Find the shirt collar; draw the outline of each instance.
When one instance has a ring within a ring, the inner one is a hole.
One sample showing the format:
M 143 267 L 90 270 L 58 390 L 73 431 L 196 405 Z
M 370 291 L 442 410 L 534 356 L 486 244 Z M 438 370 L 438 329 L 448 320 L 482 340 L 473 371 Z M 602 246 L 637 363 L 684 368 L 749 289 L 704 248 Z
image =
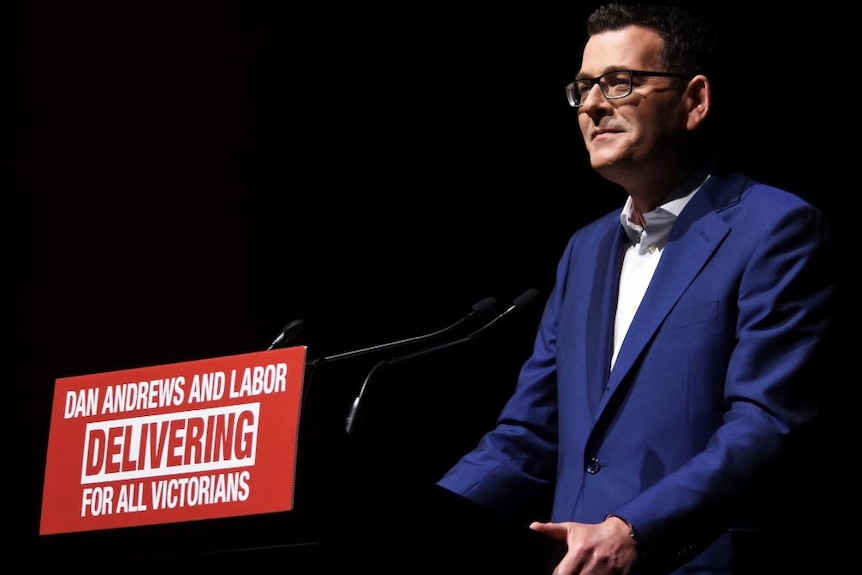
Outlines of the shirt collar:
M 629 195 L 620 214 L 620 221 L 631 243 L 635 246 L 641 243 L 641 252 L 650 247 L 655 248 L 662 248 L 667 241 L 673 223 L 694 195 L 711 176 L 708 172 L 702 170 L 695 173 L 684 181 L 668 195 L 668 200 L 652 211 L 642 214 L 646 223 L 646 229 L 629 219 L 632 213 L 632 199 Z

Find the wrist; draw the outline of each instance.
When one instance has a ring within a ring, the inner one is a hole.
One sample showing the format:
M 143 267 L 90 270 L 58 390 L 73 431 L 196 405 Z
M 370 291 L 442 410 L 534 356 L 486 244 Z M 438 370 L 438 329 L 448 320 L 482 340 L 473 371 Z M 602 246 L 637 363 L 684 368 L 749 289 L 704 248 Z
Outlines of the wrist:
M 624 523 L 627 527 L 629 531 L 629 534 L 632 539 L 637 542 L 638 538 L 635 530 L 633 525 L 626 519 L 618 515 L 614 514 L 609 514 L 605 517 L 605 521 L 611 518 L 614 518 Z

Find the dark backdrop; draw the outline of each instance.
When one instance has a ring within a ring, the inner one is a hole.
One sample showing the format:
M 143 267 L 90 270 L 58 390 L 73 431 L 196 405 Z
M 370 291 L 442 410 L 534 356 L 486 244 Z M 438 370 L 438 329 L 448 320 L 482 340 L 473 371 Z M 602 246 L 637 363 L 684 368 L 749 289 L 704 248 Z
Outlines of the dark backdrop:
M 428 3 L 386 9 L 352 4 L 348 8 L 262 1 L 30 2 L 14 5 L 9 17 L 6 130 L 3 147 L 7 190 L 3 215 L 7 301 L 12 327 L 7 357 L 14 367 L 8 383 L 15 450 L 15 533 L 27 560 L 52 552 L 51 544 L 37 536 L 53 381 L 59 377 L 263 350 L 288 320 L 303 318 L 307 326 L 302 341 L 317 356 L 433 331 L 464 315 L 473 303 L 490 295 L 505 305 L 528 287 L 547 295 L 568 235 L 588 220 L 618 207 L 625 198 L 590 172 L 563 86 L 577 69 L 584 19 L 591 6 L 515 5 L 490 10 Z M 800 192 L 838 219 L 850 170 L 842 151 L 852 133 L 846 100 L 853 95 L 852 72 L 843 71 L 846 38 L 838 26 L 842 16 L 826 10 L 792 11 L 790 8 L 752 15 L 746 3 L 700 6 L 718 17 L 733 41 L 732 128 L 740 137 L 732 152 L 743 167 L 767 181 Z M 408 374 L 377 393 L 377 430 L 365 466 L 374 478 L 400 473 L 399 482 L 411 486 L 431 482 L 491 421 L 514 383 L 517 366 L 527 356 L 538 311 L 494 333 L 474 354 L 448 355 L 423 375 Z M 381 472 L 384 437 L 411 437 L 418 449 L 396 470 Z M 359 380 L 327 381 L 333 396 L 351 396 Z M 211 534 L 232 529 L 205 525 L 188 526 Z

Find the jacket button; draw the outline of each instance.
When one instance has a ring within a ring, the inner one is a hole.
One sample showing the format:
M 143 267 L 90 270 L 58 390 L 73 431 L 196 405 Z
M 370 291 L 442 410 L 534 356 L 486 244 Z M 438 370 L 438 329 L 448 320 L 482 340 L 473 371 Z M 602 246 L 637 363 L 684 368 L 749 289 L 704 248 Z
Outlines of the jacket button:
M 593 456 L 587 463 L 586 469 L 589 474 L 595 474 L 599 472 L 602 466 L 598 459 Z

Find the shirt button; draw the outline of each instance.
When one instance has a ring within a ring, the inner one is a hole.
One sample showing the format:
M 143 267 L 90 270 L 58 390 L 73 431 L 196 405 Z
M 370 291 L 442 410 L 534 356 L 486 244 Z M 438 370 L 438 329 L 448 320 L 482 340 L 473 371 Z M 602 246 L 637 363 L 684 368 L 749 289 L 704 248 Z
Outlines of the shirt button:
M 648 252 L 651 254 L 655 253 L 655 252 L 657 249 L 656 245 L 654 244 L 650 244 L 648 247 Z

